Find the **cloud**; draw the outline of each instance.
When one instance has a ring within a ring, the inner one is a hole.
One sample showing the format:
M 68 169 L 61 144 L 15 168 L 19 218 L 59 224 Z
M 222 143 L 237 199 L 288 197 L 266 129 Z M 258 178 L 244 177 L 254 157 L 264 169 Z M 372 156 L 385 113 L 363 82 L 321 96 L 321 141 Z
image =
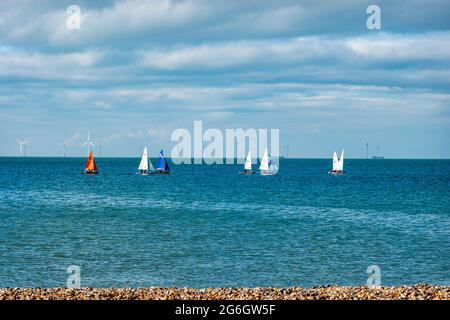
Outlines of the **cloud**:
M 69 146 L 73 145 L 77 143 L 81 140 L 81 135 L 78 133 L 77 133 L 65 140 L 64 144 L 67 146 Z
M 10 51 L 0 52 L 0 76 L 29 77 L 54 78 L 73 79 L 73 80 L 82 79 L 89 79 L 96 73 L 91 69 L 102 58 L 102 53 L 97 51 L 77 52 L 58 54 L 45 54 L 37 52 L 30 53 L 25 51 L 10 50 Z
M 67 13 L 66 9 L 68 4 L 54 1 L 40 1 L 38 5 L 32 0 L 23 0 L 18 2 L 4 1 L 0 2 L 0 40 L 20 48 L 34 48 L 42 51 L 91 50 L 100 47 L 136 47 L 148 49 L 173 43 L 198 43 L 204 41 L 227 42 L 245 39 L 252 40 L 289 38 L 314 35 L 345 36 L 367 35 L 366 21 L 367 17 L 366 8 L 370 3 L 365 4 L 357 0 L 345 0 L 334 6 L 327 1 L 304 1 L 282 0 L 278 1 L 262 0 L 250 0 L 243 3 L 237 0 L 219 1 L 197 0 L 140 0 L 104 1 L 96 2 L 84 0 L 79 0 L 75 3 L 80 6 L 82 15 L 81 30 L 69 30 L 66 26 Z M 385 31 L 393 33 L 414 33 L 449 30 L 450 23 L 446 14 L 448 3 L 443 0 L 430 0 L 426 9 L 420 0 L 412 0 L 406 5 L 399 0 L 380 3 Z
M 318 62 L 348 64 L 354 62 L 370 64 L 376 59 L 388 62 L 394 61 L 427 60 L 440 61 L 447 64 L 450 58 L 450 32 L 416 35 L 400 35 L 382 34 L 375 37 L 370 36 L 354 38 L 335 39 L 327 37 L 304 37 L 272 41 L 244 41 L 188 46 L 167 51 L 153 50 L 141 53 L 143 65 L 153 68 L 166 70 L 189 69 L 231 68 L 246 65 L 266 67 L 272 65 L 314 64 Z
M 332 49 L 340 45 L 340 44 L 333 40 L 314 37 L 299 38 L 273 41 L 242 41 L 225 43 L 207 44 L 179 48 L 168 51 L 163 51 L 153 50 L 141 53 L 143 65 L 158 69 L 165 69 L 169 70 L 182 69 L 191 69 L 226 68 L 245 65 L 252 65 L 264 62 L 266 64 L 288 64 L 326 57 L 332 58 L 336 52 Z
M 156 139 L 160 141 L 169 136 L 169 133 L 167 129 L 163 127 L 156 127 L 152 128 L 149 128 L 147 131 L 148 136 Z
M 280 40 L 248 40 L 190 45 L 177 45 L 170 48 L 154 50 L 131 50 L 124 61 L 114 64 L 115 54 L 105 47 L 88 51 L 57 53 L 30 52 L 21 50 L 11 50 L 0 52 L 0 77 L 14 77 L 15 81 L 34 82 L 38 79 L 73 81 L 78 82 L 75 88 L 81 85 L 107 86 L 120 87 L 122 83 L 139 82 L 143 83 L 165 81 L 170 77 L 166 72 L 177 73 L 175 81 L 201 81 L 208 83 L 208 78 L 213 78 L 215 83 L 226 82 L 230 79 L 247 82 L 284 78 L 299 79 L 296 81 L 327 81 L 381 85 L 382 83 L 394 86 L 439 86 L 444 87 L 450 84 L 449 72 L 450 60 L 450 32 L 435 32 L 426 34 L 406 35 L 382 33 L 374 36 L 334 38 L 317 36 L 292 38 Z M 189 92 L 179 88 L 165 92 L 151 90 L 140 95 L 151 101 L 166 99 L 185 99 Z M 92 102 L 102 109 L 111 109 L 116 105 L 98 97 L 97 90 L 93 90 L 82 100 L 96 99 Z M 128 99 L 129 95 L 125 89 L 121 91 L 120 100 Z M 76 90 L 71 90 L 66 93 L 74 98 L 81 93 Z M 389 78 L 385 77 L 386 71 L 390 74 Z
M 206 114 L 206 119 L 209 121 L 221 121 L 230 119 L 233 115 L 233 112 L 223 111 L 214 111 Z
M 167 137 L 169 133 L 166 128 L 162 127 L 153 127 L 146 130 L 142 129 L 135 131 L 124 131 L 117 133 L 112 133 L 100 140 L 104 143 L 109 144 L 119 141 L 124 140 L 141 140 L 151 138 L 154 140 L 160 141 Z
M 118 140 L 127 139 L 134 139 L 141 138 L 145 136 L 145 132 L 142 130 L 138 130 L 140 131 L 133 132 L 127 131 L 129 132 L 113 133 L 109 134 L 109 135 L 102 139 L 103 143 L 110 143 Z
M 412 0 L 407 5 L 397 0 L 381 3 L 383 30 L 370 32 L 366 27 L 366 3 L 355 0 L 345 0 L 334 6 L 325 1 L 265 0 L 238 1 L 178 0 L 77 1 L 82 10 L 82 25 L 80 30 L 67 30 L 66 25 L 66 3 L 44 0 L 37 5 L 32 0 L 0 1 L 0 116 L 2 120 L 0 154 L 14 147 L 15 136 L 32 136 L 47 142 L 34 147 L 50 150 L 51 140 L 60 147 L 62 138 L 95 129 L 95 136 L 114 146 L 114 150 L 135 154 L 137 149 L 132 142 L 160 141 L 160 145 L 166 144 L 171 128 L 191 126 L 193 120 L 202 119 L 218 127 L 228 125 L 243 127 L 277 127 L 283 129 L 285 139 L 295 139 L 314 131 L 318 136 L 311 137 L 309 146 L 313 151 L 342 134 L 339 141 L 382 131 L 391 137 L 396 135 L 396 126 L 410 132 L 425 130 L 437 138 L 448 132 L 450 73 L 450 24 L 447 1 L 432 0 L 424 7 L 422 1 Z
M 113 106 L 109 103 L 101 100 L 96 102 L 95 101 L 95 105 L 99 108 L 105 110 L 110 110 L 112 107 Z
M 346 45 L 349 48 L 355 53 L 367 59 L 381 59 L 389 61 L 433 60 L 448 61 L 450 58 L 450 32 L 441 32 L 437 33 L 430 33 L 410 35 L 402 35 L 384 34 L 369 38 L 357 38 L 347 40 Z
M 108 1 L 99 6 L 90 1 L 79 1 L 75 4 L 81 8 L 81 28 L 73 30 L 66 28 L 66 22 L 68 15 L 66 11 L 67 5 L 54 3 L 40 4 L 38 10 L 31 10 L 36 6 L 34 2 L 26 1 L 16 4 L 2 4 L 7 12 L 0 21 L 5 28 L 9 28 L 10 32 L 3 34 L 4 39 L 17 45 L 25 45 L 28 41 L 28 46 L 58 48 L 96 47 L 100 44 L 107 45 L 108 43 L 129 42 L 130 34 L 146 36 L 159 36 L 171 31 L 182 30 L 187 26 L 194 27 L 203 21 L 211 19 L 210 9 L 214 8 L 205 1 L 186 1 L 152 0 L 148 1 L 134 0 Z

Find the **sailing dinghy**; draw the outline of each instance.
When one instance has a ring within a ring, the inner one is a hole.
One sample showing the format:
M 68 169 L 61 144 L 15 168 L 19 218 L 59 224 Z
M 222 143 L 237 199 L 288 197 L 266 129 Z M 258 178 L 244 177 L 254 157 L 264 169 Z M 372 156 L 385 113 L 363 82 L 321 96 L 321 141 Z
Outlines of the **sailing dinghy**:
M 278 167 L 275 161 L 271 159 L 272 158 L 268 155 L 267 148 L 266 148 L 262 157 L 259 169 L 261 175 L 273 175 L 277 174 L 278 170 Z
M 137 174 L 144 175 L 146 175 L 154 173 L 155 170 L 151 162 L 148 157 L 148 153 L 147 146 L 145 146 L 142 156 L 141 161 L 139 165 Z
M 343 166 L 344 162 L 344 150 L 342 150 L 340 159 L 337 157 L 336 150 L 333 154 L 333 167 L 332 171 L 329 171 L 329 174 L 344 174 Z
M 158 165 L 154 173 L 159 174 L 170 174 L 170 168 L 168 163 L 163 154 L 163 150 L 161 150 L 160 153 L 158 163 Z
M 94 159 L 93 152 L 94 151 L 90 150 L 88 159 L 84 171 L 81 173 L 86 174 L 98 174 L 98 169 Z
M 248 153 L 246 157 L 244 167 L 244 171 L 242 172 L 239 173 L 241 174 L 252 174 L 256 173 L 252 171 L 252 163 L 251 154 L 249 150 Z
M 273 175 L 278 173 L 278 169 L 277 162 L 269 156 L 269 173 L 270 171 L 272 175 Z

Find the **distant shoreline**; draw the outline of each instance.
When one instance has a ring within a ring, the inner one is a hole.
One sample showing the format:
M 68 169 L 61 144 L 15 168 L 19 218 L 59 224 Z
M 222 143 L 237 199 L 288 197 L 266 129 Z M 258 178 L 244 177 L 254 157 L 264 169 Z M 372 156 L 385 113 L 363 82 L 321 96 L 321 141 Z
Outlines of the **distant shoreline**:
M 86 288 L 78 289 L 56 288 L 0 288 L 0 300 L 319 300 L 407 300 L 450 300 L 450 286 L 441 286 L 426 284 L 404 286 L 385 286 L 378 288 L 371 288 L 367 286 L 324 286 L 309 288 L 298 287 L 278 288 L 267 287 L 247 288 L 207 288 L 203 289 L 185 288 L 164 288 L 160 287 L 138 288 Z
M 4 155 L 0 157 L 0 159 L 13 158 L 21 159 L 24 158 L 37 159 L 35 158 L 50 159 L 82 159 L 86 160 L 87 156 L 65 156 L 67 157 L 59 156 L 50 156 L 46 155 L 30 156 L 23 157 L 19 156 Z M 362 158 L 346 158 L 346 160 L 367 160 L 380 162 L 384 160 L 438 160 L 450 160 L 450 158 L 393 158 L 385 157 L 382 159 L 376 159 L 368 158 L 370 159 Z M 283 157 L 278 158 L 284 160 L 324 160 L 331 161 L 330 157 L 291 157 L 287 158 Z M 96 156 L 96 160 L 101 159 L 139 159 L 142 155 L 138 155 L 134 156 Z M 153 159 L 158 158 L 158 155 L 149 155 L 149 158 Z M 237 160 L 244 162 L 245 160 L 244 158 L 240 158 Z M 172 160 L 171 156 L 165 158 Z M 224 157 L 224 165 L 226 159 Z M 192 157 L 192 162 L 194 159 Z M 233 159 L 236 161 L 236 158 Z

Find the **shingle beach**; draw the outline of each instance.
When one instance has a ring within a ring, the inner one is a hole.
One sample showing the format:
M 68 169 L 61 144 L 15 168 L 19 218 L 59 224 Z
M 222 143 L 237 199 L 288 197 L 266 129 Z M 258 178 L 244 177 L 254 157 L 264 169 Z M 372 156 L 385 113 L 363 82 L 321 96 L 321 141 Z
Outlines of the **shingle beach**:
M 263 287 L 259 288 L 208 288 L 204 289 L 184 288 L 161 288 L 157 287 L 141 288 L 86 288 L 78 289 L 56 288 L 0 288 L 0 300 L 320 300 L 399 300 L 450 300 L 450 286 L 439 286 L 424 284 L 419 285 L 372 288 L 365 286 L 324 286 L 309 288 L 298 287 L 280 288 Z

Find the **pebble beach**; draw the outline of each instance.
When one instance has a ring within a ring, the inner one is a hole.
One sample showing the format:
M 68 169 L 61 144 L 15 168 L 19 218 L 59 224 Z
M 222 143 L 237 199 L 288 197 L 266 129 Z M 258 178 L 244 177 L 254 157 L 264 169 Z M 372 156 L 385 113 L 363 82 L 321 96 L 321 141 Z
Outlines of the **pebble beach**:
M 450 300 L 450 286 L 439 286 L 424 284 L 410 286 L 388 286 L 376 288 L 372 288 L 365 286 L 324 286 L 308 288 L 299 287 L 281 288 L 264 287 L 258 288 L 208 288 L 204 289 L 184 288 L 161 288 L 157 287 L 143 288 L 86 288 L 78 289 L 56 288 L 0 288 L 0 300 Z

